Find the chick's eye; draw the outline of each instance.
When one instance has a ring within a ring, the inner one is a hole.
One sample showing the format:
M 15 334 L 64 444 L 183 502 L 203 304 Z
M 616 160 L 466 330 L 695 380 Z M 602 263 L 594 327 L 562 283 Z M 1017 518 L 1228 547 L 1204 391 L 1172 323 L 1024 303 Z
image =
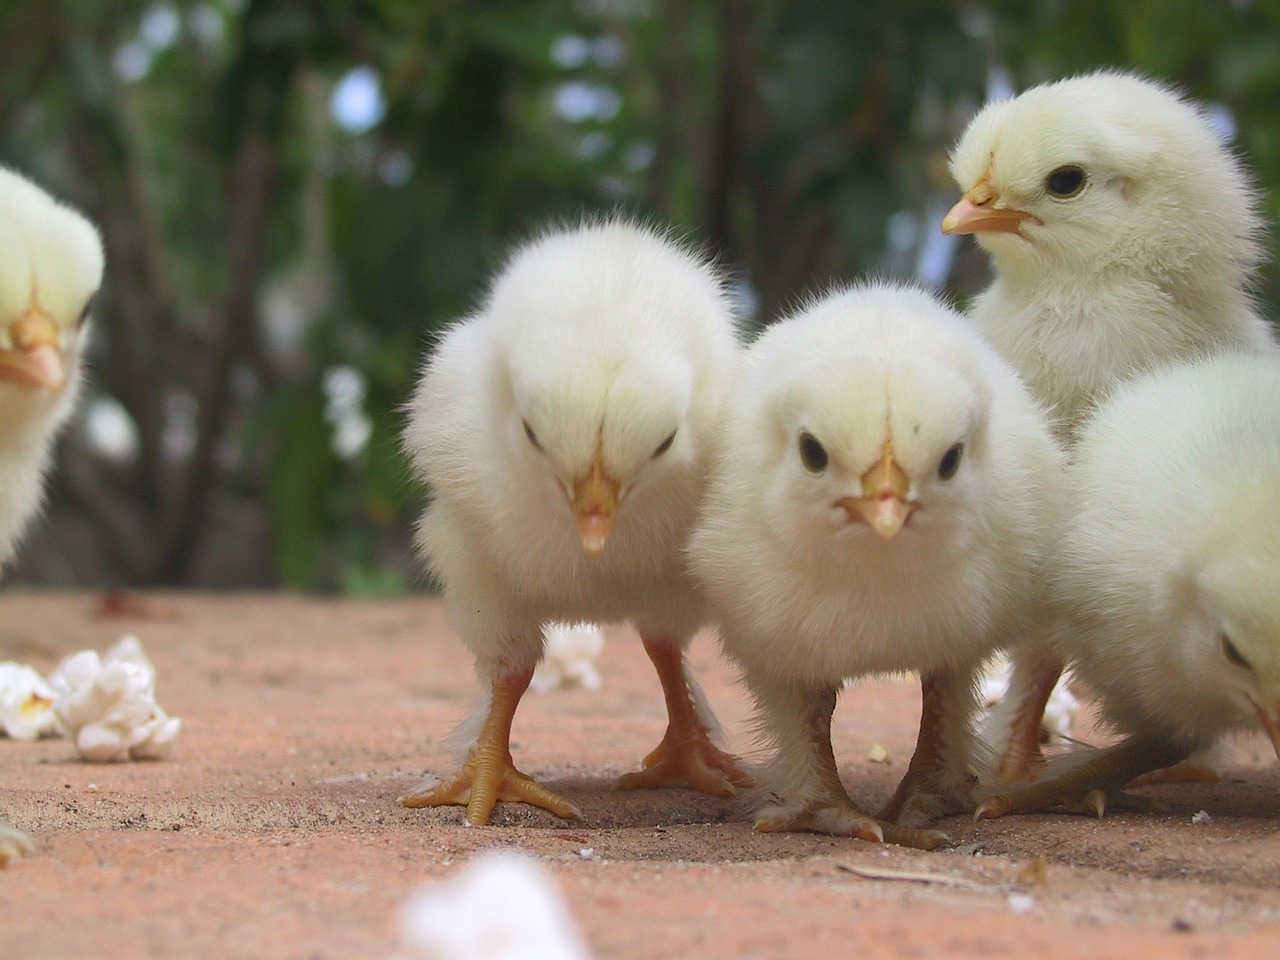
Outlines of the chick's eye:
M 525 434 L 534 448 L 541 451 L 542 449 L 536 435 L 527 420 L 523 420 L 522 423 Z
M 655 460 L 670 449 L 675 439 L 677 431 L 673 430 L 671 434 L 658 446 L 652 456 Z
M 1060 199 L 1066 199 L 1076 196 L 1083 188 L 1086 182 L 1086 175 L 1083 169 L 1078 166 L 1068 165 L 1056 169 L 1049 174 L 1045 181 L 1045 186 L 1049 194 Z
M 938 471 L 938 477 L 943 480 L 949 480 L 955 476 L 961 463 L 964 447 L 963 443 L 955 443 L 944 455 L 939 464 Z
M 83 326 L 89 315 L 93 307 L 97 295 L 95 293 L 89 297 L 77 322 L 77 326 Z
M 800 457 L 805 467 L 811 472 L 818 473 L 826 469 L 829 461 L 828 453 L 820 442 L 810 433 L 804 432 L 800 434 L 798 445 Z
M 1245 669 L 1251 669 L 1250 663 L 1243 657 L 1227 635 L 1223 634 L 1221 640 L 1223 653 L 1227 660 L 1236 666 Z

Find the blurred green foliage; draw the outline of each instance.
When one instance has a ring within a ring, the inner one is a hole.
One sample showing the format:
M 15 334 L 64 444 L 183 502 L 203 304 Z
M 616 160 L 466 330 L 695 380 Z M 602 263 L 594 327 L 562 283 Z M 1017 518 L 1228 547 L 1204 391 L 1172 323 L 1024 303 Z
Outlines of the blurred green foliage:
M 96 318 L 93 401 L 118 400 L 137 434 L 132 455 L 105 458 L 87 427 L 68 437 L 45 548 L 32 550 L 25 577 L 86 583 L 273 584 L 379 593 L 416 583 L 410 529 L 423 503 L 396 444 L 403 406 L 432 333 L 473 306 L 510 244 L 548 222 L 619 207 L 669 222 L 723 258 L 764 320 L 810 289 L 864 272 L 916 273 L 954 190 L 945 171 L 946 150 L 995 82 L 1006 76 L 1013 88 L 1106 65 L 1148 71 L 1228 108 L 1276 217 L 1280 164 L 1280 3 L 1113 0 L 770 2 L 763 0 L 488 0 L 323 0 L 0 0 L 0 157 L 86 210 L 103 226 L 111 275 Z M 961 298 L 985 283 L 984 265 L 967 247 L 940 279 Z M 345 90 L 365 114 L 342 125 L 337 98 Z M 1278 274 L 1268 271 L 1261 293 L 1273 303 Z

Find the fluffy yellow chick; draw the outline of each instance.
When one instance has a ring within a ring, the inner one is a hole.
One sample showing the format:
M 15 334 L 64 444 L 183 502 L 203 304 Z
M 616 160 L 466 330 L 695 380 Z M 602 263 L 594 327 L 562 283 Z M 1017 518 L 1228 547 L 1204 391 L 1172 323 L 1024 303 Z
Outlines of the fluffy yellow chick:
M 1068 474 L 1070 507 L 1055 592 L 1071 614 L 1066 628 L 1056 636 L 1058 650 L 1101 697 L 1106 716 L 1127 738 L 1106 750 L 1081 750 L 1051 765 L 1046 779 L 1001 790 L 978 808 L 982 816 L 1041 809 L 1060 803 L 1101 812 L 1129 779 L 1178 761 L 1235 729 L 1264 729 L 1280 757 L 1280 469 L 1280 359 L 1255 355 L 1222 354 L 1191 364 L 1170 367 L 1124 385 L 1083 425 Z
M 80 378 L 81 358 L 90 303 L 102 280 L 104 257 L 98 232 L 86 219 L 16 173 L 0 168 L 0 564 L 12 558 L 21 532 L 39 508 L 44 474 L 50 460 L 55 433 L 72 409 Z M 0 820 L 0 866 L 30 850 L 30 842 L 17 830 Z
M 1246 172 L 1201 109 L 1166 86 L 1127 73 L 1101 72 L 1037 86 L 1012 99 L 989 104 L 973 118 L 951 155 L 951 172 L 964 194 L 942 222 L 944 233 L 973 234 L 992 258 L 996 278 L 972 305 L 970 316 L 1056 418 L 1059 435 L 1070 442 L 1088 412 L 1122 380 L 1171 362 L 1223 349 L 1271 351 L 1274 346 L 1270 330 L 1256 312 L 1247 288 L 1261 255 L 1258 198 Z M 1039 721 L 1062 666 L 1037 637 L 1010 652 L 1015 666 L 1002 720 L 1000 779 L 1011 782 L 1028 776 L 1039 759 Z
M 694 568 L 710 592 L 725 651 L 737 662 L 758 705 L 760 729 L 774 749 L 756 825 L 761 830 L 804 829 L 932 848 L 942 835 L 919 828 L 943 814 L 973 807 L 969 793 L 976 669 L 986 655 L 1017 638 L 1037 616 L 1038 574 L 1049 537 L 1062 458 L 1042 412 L 1015 374 L 960 316 L 919 290 L 872 285 L 833 293 L 769 328 L 747 351 L 746 368 L 735 390 L 702 515 L 688 547 Z M 901 785 L 878 819 L 861 812 L 843 789 L 829 730 L 838 693 L 846 679 L 899 670 L 921 672 L 924 706 L 917 749 Z
M 548 233 L 514 252 L 478 312 L 448 329 L 430 358 L 411 406 L 404 446 L 434 495 L 418 529 L 421 551 L 440 582 L 454 624 L 473 654 L 490 697 L 476 718 L 482 725 L 460 770 L 443 782 L 401 798 L 408 807 L 465 803 L 468 824 L 486 824 L 498 800 L 527 802 L 568 818 L 577 808 L 514 768 L 509 750 L 511 720 L 543 651 L 543 625 L 549 621 L 634 622 L 662 683 L 670 721 L 666 735 L 638 772 L 622 778 L 623 788 L 682 784 L 725 795 L 745 780 L 734 759 L 711 744 L 714 723 L 684 662 L 683 650 L 706 618 L 703 601 L 683 569 L 681 552 L 705 481 L 710 449 L 740 351 L 722 282 L 710 266 L 652 229 L 617 220 Z M 470 740 L 476 732 L 465 724 L 459 739 Z

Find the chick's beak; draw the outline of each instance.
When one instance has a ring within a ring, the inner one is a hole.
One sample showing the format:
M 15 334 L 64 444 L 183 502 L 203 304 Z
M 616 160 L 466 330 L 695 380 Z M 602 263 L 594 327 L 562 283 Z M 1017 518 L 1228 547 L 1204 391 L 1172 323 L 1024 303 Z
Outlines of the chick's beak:
M 941 231 L 945 234 L 967 234 L 983 232 L 999 232 L 1020 233 L 1024 221 L 1037 219 L 1025 211 L 999 206 L 1000 196 L 990 184 L 988 171 L 979 179 L 948 212 L 941 222 Z
M 52 318 L 34 305 L 10 325 L 9 334 L 12 348 L 0 349 L 0 378 L 42 389 L 55 390 L 64 385 L 66 377 L 61 350 L 61 340 Z
M 584 551 L 592 557 L 599 555 L 605 547 L 620 500 L 620 483 L 606 472 L 603 466 L 601 454 L 598 450 L 587 472 L 574 482 L 571 504 L 578 521 L 579 532 Z
M 1261 706 L 1257 706 L 1258 715 L 1263 726 L 1270 739 L 1279 761 L 1280 759 L 1280 710 L 1268 710 Z
M 886 443 L 882 457 L 861 476 L 862 498 L 844 497 L 835 504 L 843 508 L 851 521 L 865 523 L 886 542 L 897 535 L 917 505 L 908 499 L 910 483 L 907 475 L 893 459 L 891 443 Z

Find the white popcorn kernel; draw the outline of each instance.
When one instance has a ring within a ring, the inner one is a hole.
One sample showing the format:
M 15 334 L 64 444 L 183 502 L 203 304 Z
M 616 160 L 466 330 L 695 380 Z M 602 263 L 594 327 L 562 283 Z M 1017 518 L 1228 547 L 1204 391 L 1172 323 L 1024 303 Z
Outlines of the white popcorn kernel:
M 27 741 L 58 734 L 57 719 L 53 710 L 54 690 L 41 674 L 32 667 L 14 662 L 2 662 L 0 666 L 0 729 L 6 737 Z
M 584 623 L 567 624 L 550 622 L 544 629 L 544 643 L 543 658 L 536 668 L 530 686 L 536 692 L 546 692 L 557 689 L 581 688 L 594 690 L 600 687 L 601 679 L 594 662 L 603 649 L 604 636 L 598 627 Z

